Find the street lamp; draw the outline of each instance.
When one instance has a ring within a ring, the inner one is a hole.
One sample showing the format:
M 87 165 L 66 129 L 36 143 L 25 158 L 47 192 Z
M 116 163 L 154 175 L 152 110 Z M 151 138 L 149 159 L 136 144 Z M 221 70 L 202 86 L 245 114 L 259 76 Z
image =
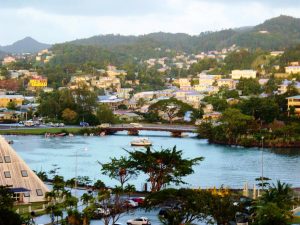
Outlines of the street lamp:
M 78 182 L 77 178 L 78 164 L 78 151 L 82 151 L 82 149 L 77 149 L 75 155 L 76 158 L 75 163 L 75 179 L 74 184 L 75 194 L 76 199 L 77 197 L 77 186 Z M 86 152 L 88 150 L 86 146 L 83 150 Z
M 263 152 L 264 144 L 264 136 L 262 136 L 261 139 L 262 139 L 262 143 L 261 156 L 261 178 L 262 186 L 262 190 L 264 190 L 264 156 Z

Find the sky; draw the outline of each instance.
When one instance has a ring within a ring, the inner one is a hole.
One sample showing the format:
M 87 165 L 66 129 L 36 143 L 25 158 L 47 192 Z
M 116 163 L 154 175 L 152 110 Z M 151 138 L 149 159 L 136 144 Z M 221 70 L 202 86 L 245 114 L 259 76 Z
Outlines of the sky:
M 205 31 L 215 31 L 223 29 L 257 25 L 268 19 L 282 15 L 286 15 L 299 17 L 300 5 L 300 0 L 0 0 L 0 25 L 1 29 L 0 40 L 0 45 L 7 45 L 28 36 L 32 37 L 41 42 L 50 44 L 57 43 L 104 34 L 113 34 L 136 35 L 162 31 L 176 33 L 178 32 L 196 35 Z

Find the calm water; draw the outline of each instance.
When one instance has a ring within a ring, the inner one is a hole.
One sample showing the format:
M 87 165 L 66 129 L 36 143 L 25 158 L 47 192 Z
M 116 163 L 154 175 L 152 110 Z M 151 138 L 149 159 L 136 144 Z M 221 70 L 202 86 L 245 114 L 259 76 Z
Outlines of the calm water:
M 110 157 L 118 157 L 126 154 L 125 149 L 131 150 L 130 142 L 134 138 L 121 133 L 113 136 L 97 137 L 88 137 L 78 136 L 72 137 L 50 138 L 47 139 L 42 136 L 7 136 L 7 139 L 15 140 L 13 146 L 18 153 L 32 169 L 37 170 L 49 171 L 55 163 L 60 167 L 60 174 L 67 178 L 75 177 L 76 151 L 78 152 L 78 165 L 77 174 L 80 176 L 89 176 L 92 180 L 101 179 L 108 185 L 115 185 L 116 182 L 101 174 L 99 165 L 97 161 L 103 162 L 107 162 Z M 156 149 L 177 146 L 178 149 L 183 150 L 184 157 L 193 157 L 204 156 L 206 159 L 194 168 L 195 173 L 183 179 L 192 187 L 208 187 L 224 185 L 234 188 L 242 187 L 246 181 L 251 185 L 255 182 L 254 180 L 261 175 L 261 153 L 260 149 L 254 148 L 249 149 L 243 148 L 227 147 L 215 145 L 210 145 L 204 140 L 200 140 L 192 137 L 186 138 L 170 138 L 168 133 L 146 132 L 141 132 L 141 135 L 149 137 Z M 272 150 L 264 149 L 264 175 L 275 181 L 279 179 L 295 186 L 300 187 L 300 149 L 288 150 Z M 142 184 L 145 180 L 145 176 L 141 176 L 129 182 L 136 185 L 137 189 L 141 188 Z

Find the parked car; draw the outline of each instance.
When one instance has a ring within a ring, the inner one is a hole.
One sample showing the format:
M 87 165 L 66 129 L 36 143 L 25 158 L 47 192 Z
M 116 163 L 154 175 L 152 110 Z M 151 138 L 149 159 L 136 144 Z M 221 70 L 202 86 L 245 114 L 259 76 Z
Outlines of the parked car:
M 109 209 L 105 209 L 101 207 L 100 207 L 96 209 L 95 212 L 97 214 L 103 216 L 108 216 L 110 214 L 110 210 Z
M 143 125 L 139 123 L 131 123 L 129 124 L 136 128 L 140 128 L 144 126 Z
M 130 199 L 126 200 L 125 200 L 123 204 L 125 208 L 126 207 L 133 208 L 138 207 L 138 203 Z
M 151 223 L 149 219 L 145 217 L 141 217 L 133 219 L 127 221 L 127 225 L 151 225 Z
M 85 122 L 81 121 L 83 122 L 80 122 L 80 126 L 84 127 L 88 127 L 89 125 L 89 123 Z
M 145 198 L 143 197 L 135 197 L 130 199 L 132 200 L 137 203 L 139 204 L 137 205 L 142 205 L 144 202 Z
M 27 120 L 29 121 L 25 121 L 24 124 L 26 127 L 31 127 L 35 125 L 33 121 L 31 120 Z

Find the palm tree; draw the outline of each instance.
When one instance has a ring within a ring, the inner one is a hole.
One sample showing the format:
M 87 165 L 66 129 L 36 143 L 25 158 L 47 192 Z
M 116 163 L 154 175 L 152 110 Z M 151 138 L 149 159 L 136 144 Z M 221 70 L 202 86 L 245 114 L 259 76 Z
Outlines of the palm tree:
M 274 184 L 264 193 L 261 199 L 264 203 L 271 202 L 275 203 L 279 206 L 277 207 L 283 208 L 288 210 L 292 208 L 292 207 L 295 202 L 293 196 L 293 191 L 290 185 L 280 181 L 277 181 L 276 185 Z
M 81 196 L 81 200 L 83 203 L 84 204 L 88 206 L 90 202 L 94 199 L 92 195 L 87 193 L 85 193 Z

